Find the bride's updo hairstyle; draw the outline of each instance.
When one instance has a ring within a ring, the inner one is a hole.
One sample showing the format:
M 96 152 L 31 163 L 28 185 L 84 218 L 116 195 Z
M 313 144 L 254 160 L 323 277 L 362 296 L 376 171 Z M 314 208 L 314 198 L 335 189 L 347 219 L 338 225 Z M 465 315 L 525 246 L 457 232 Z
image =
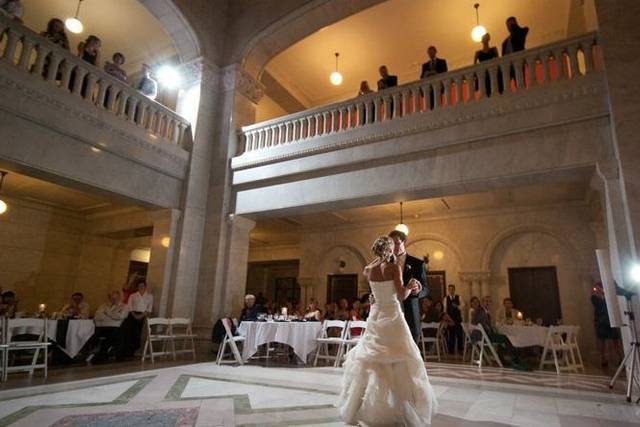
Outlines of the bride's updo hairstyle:
M 380 257 L 382 260 L 387 261 L 392 257 L 393 253 L 393 248 L 394 242 L 390 237 L 386 236 L 379 236 L 374 242 L 371 249 L 374 255 Z

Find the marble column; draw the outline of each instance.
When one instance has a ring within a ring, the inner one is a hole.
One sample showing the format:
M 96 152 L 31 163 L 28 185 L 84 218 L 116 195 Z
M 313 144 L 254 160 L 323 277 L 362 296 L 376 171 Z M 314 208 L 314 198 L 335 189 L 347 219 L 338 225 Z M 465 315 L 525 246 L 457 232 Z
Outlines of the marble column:
M 229 242 L 225 256 L 227 261 L 224 276 L 224 281 L 225 285 L 222 289 L 222 304 L 220 308 L 220 314 L 227 316 L 237 316 L 240 312 L 243 306 L 246 291 L 247 273 L 250 239 L 250 231 L 255 227 L 255 222 L 243 217 L 232 215 L 227 219 L 229 236 L 228 242 Z
M 154 300 L 154 312 L 163 317 L 168 315 L 167 309 L 170 292 L 173 263 L 175 242 L 180 216 L 180 211 L 173 209 L 158 211 L 153 213 L 153 232 L 151 244 L 150 258 L 148 267 L 147 278 L 151 292 L 155 295 Z
M 633 0 L 621 0 L 615 1 L 597 0 L 595 4 L 598 21 L 599 40 L 606 69 L 606 78 L 611 116 L 613 155 L 617 173 L 606 181 L 612 213 L 610 218 L 616 222 L 613 227 L 622 229 L 613 231 L 616 247 L 611 247 L 612 253 L 618 260 L 612 260 L 612 267 L 616 280 L 623 287 L 632 288 L 636 286 L 629 276 L 630 267 L 639 260 L 637 250 L 640 243 L 640 169 L 638 165 L 640 158 L 640 145 L 638 139 L 640 124 L 637 119 L 640 114 L 640 81 L 637 77 L 637 73 L 640 68 L 640 57 L 631 53 L 640 49 L 640 28 L 637 21 L 640 14 L 640 2 Z

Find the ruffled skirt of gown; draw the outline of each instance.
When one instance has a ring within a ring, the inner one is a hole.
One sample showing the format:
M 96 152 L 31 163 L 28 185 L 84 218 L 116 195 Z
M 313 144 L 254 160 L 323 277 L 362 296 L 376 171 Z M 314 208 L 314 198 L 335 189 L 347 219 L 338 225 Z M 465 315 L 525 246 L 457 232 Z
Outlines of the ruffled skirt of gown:
M 432 415 L 437 409 L 437 402 L 419 350 L 412 338 L 399 302 L 395 301 L 382 304 L 377 303 L 373 304 L 367 323 L 367 329 L 356 346 L 348 352 L 343 366 L 342 391 L 337 405 L 342 420 L 347 424 L 373 426 L 424 426 L 430 424 Z

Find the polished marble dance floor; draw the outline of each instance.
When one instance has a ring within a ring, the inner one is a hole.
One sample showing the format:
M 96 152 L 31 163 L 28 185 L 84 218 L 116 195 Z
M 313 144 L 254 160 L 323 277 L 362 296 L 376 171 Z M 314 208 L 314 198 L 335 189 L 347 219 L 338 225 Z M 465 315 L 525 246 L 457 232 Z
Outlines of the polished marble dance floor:
M 201 363 L 121 375 L 0 391 L 0 426 L 102 427 L 129 426 L 177 427 L 206 426 L 340 426 L 336 410 L 333 405 L 338 393 L 341 370 L 334 368 L 310 368 L 246 366 L 217 366 L 212 363 Z M 428 369 L 439 400 L 440 409 L 433 421 L 433 426 L 458 426 L 481 427 L 506 426 L 619 427 L 640 425 L 640 406 L 627 403 L 619 391 L 608 391 L 606 377 L 590 375 L 566 375 L 561 377 L 548 373 L 526 373 L 485 368 L 480 374 L 476 368 L 430 363 Z

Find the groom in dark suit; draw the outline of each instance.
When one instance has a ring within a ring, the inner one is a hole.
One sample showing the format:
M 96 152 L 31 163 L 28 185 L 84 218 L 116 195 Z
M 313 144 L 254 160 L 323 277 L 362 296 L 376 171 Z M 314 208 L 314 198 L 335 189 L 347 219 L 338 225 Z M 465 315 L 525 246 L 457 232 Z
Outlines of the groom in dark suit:
M 388 234 L 395 241 L 394 254 L 397 262 L 402 270 L 404 286 L 412 289 L 412 293 L 403 301 L 403 309 L 405 318 L 415 342 L 417 342 L 421 332 L 421 324 L 419 300 L 428 296 L 429 292 L 426 269 L 424 261 L 407 254 L 405 248 L 407 237 L 402 231 L 394 230 Z

